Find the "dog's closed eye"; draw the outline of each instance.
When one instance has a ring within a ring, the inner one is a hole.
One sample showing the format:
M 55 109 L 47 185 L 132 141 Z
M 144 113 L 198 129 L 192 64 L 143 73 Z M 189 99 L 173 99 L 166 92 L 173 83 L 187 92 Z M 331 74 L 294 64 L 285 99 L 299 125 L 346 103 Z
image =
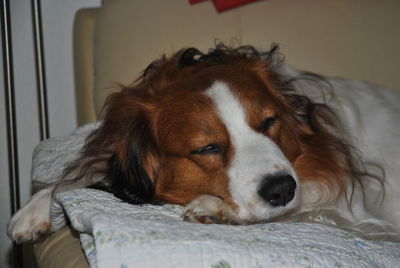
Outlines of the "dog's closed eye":
M 223 150 L 219 145 L 211 143 L 201 148 L 191 152 L 193 154 L 206 155 L 210 155 L 219 154 L 223 153 Z
M 261 132 L 266 134 L 275 123 L 276 122 L 278 118 L 276 117 L 270 117 L 268 118 L 267 118 L 262 122 L 260 126 L 260 130 Z

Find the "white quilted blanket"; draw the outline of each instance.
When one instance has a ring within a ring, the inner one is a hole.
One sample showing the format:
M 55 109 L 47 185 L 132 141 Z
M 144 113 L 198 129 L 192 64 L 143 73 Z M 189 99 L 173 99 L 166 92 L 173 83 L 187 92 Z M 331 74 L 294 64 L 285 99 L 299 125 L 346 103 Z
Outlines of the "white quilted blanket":
M 270 223 L 245 226 L 207 225 L 184 222 L 180 217 L 183 207 L 170 205 L 158 206 L 151 205 L 135 206 L 120 201 L 108 193 L 89 189 L 78 189 L 58 194 L 52 206 L 51 212 L 53 229 L 58 230 L 64 226 L 68 218 L 73 228 L 80 232 L 82 245 L 92 267 L 208 267 L 212 268 L 245 267 L 400 267 L 400 243 L 365 240 L 346 231 L 318 224 L 306 223 Z M 78 152 L 87 134 L 97 124 L 93 124 L 77 130 L 69 136 L 50 139 L 41 144 L 35 149 L 32 174 L 35 183 L 53 181 L 58 178 L 67 161 L 72 160 Z

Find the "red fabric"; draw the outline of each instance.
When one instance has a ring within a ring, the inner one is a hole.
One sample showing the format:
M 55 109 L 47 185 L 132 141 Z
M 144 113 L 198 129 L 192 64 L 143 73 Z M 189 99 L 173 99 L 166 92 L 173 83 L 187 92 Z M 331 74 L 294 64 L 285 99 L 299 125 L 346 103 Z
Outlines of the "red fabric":
M 253 2 L 258 1 L 260 0 L 213 0 L 215 6 L 218 12 L 222 12 L 239 6 L 247 4 Z
M 218 12 L 222 12 L 230 9 L 253 2 L 257 1 L 261 1 L 259 0 L 213 0 L 215 6 Z M 190 4 L 194 4 L 205 1 L 207 0 L 189 0 Z

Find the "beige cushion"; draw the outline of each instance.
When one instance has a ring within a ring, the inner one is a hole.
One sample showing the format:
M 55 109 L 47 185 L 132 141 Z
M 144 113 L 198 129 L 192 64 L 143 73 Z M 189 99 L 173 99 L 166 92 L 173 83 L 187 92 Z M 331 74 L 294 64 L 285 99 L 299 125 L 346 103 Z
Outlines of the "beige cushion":
M 251 44 L 261 48 L 269 48 L 271 42 L 279 42 L 288 62 L 300 68 L 328 75 L 340 76 L 371 81 L 393 88 L 400 89 L 400 77 L 398 73 L 400 66 L 400 37 L 398 28 L 400 24 L 400 1 L 396 0 L 301 0 L 273 0 L 257 2 L 219 14 L 215 10 L 211 0 L 191 6 L 187 0 L 150 0 L 142 1 L 120 0 L 105 0 L 98 14 L 95 32 L 95 93 L 94 97 L 96 111 L 100 110 L 105 98 L 118 82 L 128 84 L 135 80 L 140 72 L 152 61 L 164 53 L 170 54 L 183 47 L 193 46 L 203 49 L 211 48 L 217 39 L 233 45 L 242 44 Z
M 42 242 L 35 244 L 33 249 L 34 251 L 35 258 L 40 268 L 85 268 L 90 267 L 83 252 L 81 246 L 78 234 L 70 229 L 69 227 L 66 227 L 53 234 Z
M 97 117 L 95 111 L 93 98 L 94 78 L 94 61 L 93 57 L 94 41 L 94 30 L 95 26 L 97 9 L 81 9 L 76 14 L 74 22 L 74 36 L 73 40 L 74 50 L 74 68 L 76 92 L 77 121 L 79 126 L 89 122 L 95 121 Z
M 101 108 L 105 97 L 115 87 L 115 83 L 121 82 L 127 84 L 133 82 L 140 72 L 146 68 L 151 62 L 165 53 L 170 54 L 184 47 L 189 47 L 193 46 L 204 49 L 211 48 L 217 39 L 229 44 L 235 42 L 235 37 L 240 36 L 240 23 L 237 11 L 223 13 L 218 15 L 212 3 L 203 3 L 192 6 L 185 0 L 151 0 L 141 1 L 119 0 L 117 1 L 104 1 L 98 16 L 95 35 L 95 105 L 97 112 Z

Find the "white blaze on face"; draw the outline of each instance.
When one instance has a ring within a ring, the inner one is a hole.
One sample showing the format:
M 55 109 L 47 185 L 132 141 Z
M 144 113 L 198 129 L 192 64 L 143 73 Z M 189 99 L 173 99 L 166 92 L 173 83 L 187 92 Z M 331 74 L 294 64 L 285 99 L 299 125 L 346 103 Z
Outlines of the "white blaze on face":
M 221 119 L 227 128 L 235 150 L 231 165 L 228 171 L 230 191 L 233 199 L 239 207 L 238 216 L 245 220 L 253 221 L 269 219 L 281 215 L 297 206 L 298 202 L 298 187 L 296 187 L 295 197 L 285 206 L 273 207 L 259 196 L 257 192 L 266 176 L 276 174 L 284 169 L 288 174 L 292 176 L 298 185 L 298 180 L 296 175 L 292 166 L 275 143 L 269 138 L 253 130 L 249 125 L 246 119 L 245 110 L 237 98 L 232 92 L 227 84 L 223 82 L 217 81 L 207 90 L 206 94 L 213 100 Z

